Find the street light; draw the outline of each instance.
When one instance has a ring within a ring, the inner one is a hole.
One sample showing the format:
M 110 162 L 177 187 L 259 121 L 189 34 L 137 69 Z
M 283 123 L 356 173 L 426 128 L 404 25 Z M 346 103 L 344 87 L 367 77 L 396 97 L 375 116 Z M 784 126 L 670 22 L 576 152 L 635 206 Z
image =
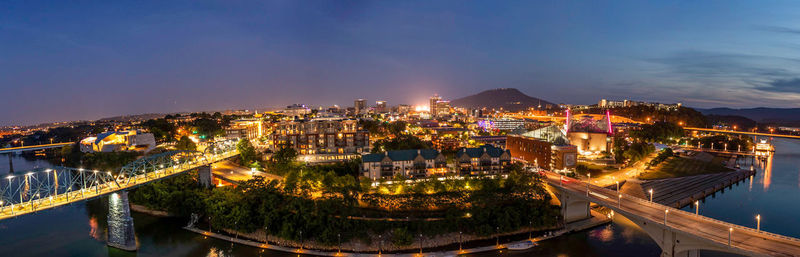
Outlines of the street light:
M 650 202 L 654 201 L 653 200 L 653 194 L 654 192 L 652 188 L 650 189 L 649 190 L 650 198 Z
M 664 224 L 666 227 L 667 223 L 667 215 L 669 211 L 669 209 L 665 209 L 664 216 Z
M 699 202 L 697 199 L 694 204 L 695 204 L 695 214 L 698 215 L 699 215 Z
M 731 246 L 732 233 L 733 229 L 734 228 L 730 227 L 729 230 L 728 245 Z
M 619 181 L 615 181 L 616 185 L 616 191 L 619 192 Z
M 757 216 L 756 214 L 757 226 L 757 231 L 760 231 L 760 223 L 761 217 L 759 213 Z
M 618 197 L 618 208 L 621 208 L 621 202 L 622 194 L 619 194 Z

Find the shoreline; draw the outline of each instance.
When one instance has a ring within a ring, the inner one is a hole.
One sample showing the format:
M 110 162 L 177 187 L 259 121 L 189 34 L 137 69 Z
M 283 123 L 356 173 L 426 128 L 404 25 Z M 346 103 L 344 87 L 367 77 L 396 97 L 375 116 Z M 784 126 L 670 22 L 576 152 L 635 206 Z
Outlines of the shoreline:
M 535 237 L 531 239 L 519 240 L 497 245 L 474 247 L 460 250 L 454 249 L 455 250 L 429 251 L 432 249 L 447 247 L 454 244 L 450 243 L 435 245 L 427 245 L 422 248 L 423 252 L 415 252 L 413 246 L 401 249 L 397 249 L 380 254 L 379 249 L 372 249 L 365 251 L 350 251 L 334 249 L 308 249 L 303 246 L 301 248 L 271 244 L 266 244 L 261 241 L 253 241 L 246 235 L 241 235 L 237 233 L 235 236 L 231 236 L 204 230 L 193 227 L 182 227 L 186 230 L 206 236 L 235 243 L 268 250 L 319 256 L 373 256 L 378 257 L 384 254 L 396 256 L 421 257 L 422 256 L 454 256 L 466 254 L 495 251 L 507 249 L 508 245 L 527 241 L 536 242 L 558 237 L 562 235 L 585 230 L 612 222 L 610 217 L 591 209 L 592 214 L 592 218 L 587 219 L 567 224 L 561 228 L 547 235 Z M 487 237 L 479 237 L 463 241 L 463 243 L 475 242 L 494 238 L 498 235 L 492 235 Z M 530 231 L 520 230 L 512 233 L 500 234 L 500 236 L 506 236 L 521 235 Z M 549 231 L 545 229 L 537 232 Z

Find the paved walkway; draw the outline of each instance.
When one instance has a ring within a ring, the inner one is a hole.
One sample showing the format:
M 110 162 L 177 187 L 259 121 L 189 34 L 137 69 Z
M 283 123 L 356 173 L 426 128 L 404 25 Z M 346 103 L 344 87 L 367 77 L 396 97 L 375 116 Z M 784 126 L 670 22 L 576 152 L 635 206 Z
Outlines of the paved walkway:
M 394 256 L 403 257 L 443 256 L 454 256 L 475 253 L 495 251 L 505 249 L 511 244 L 527 241 L 527 240 L 511 242 L 507 244 L 496 245 L 458 250 L 415 253 L 387 253 L 383 254 L 371 253 L 363 253 L 311 250 L 280 246 L 271 244 L 233 237 L 226 235 L 211 232 L 191 227 L 185 227 L 184 229 L 206 236 L 239 244 L 265 249 L 290 253 L 300 253 L 308 255 L 323 256 L 343 256 L 366 257 Z M 572 232 L 584 230 L 608 223 L 612 220 L 608 216 L 592 210 L 592 218 L 574 222 L 567 224 L 565 228 L 548 235 L 534 238 L 530 240 L 536 242 L 554 238 Z

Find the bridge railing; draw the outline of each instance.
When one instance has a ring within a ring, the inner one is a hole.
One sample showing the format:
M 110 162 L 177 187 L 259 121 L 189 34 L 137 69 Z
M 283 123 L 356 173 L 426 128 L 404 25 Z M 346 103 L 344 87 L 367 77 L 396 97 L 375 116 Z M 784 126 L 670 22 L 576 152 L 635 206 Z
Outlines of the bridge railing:
M 213 151 L 200 152 L 184 151 L 169 152 L 143 158 L 123 167 L 120 171 L 116 172 L 58 167 L 51 169 L 39 169 L 20 175 L 9 175 L 0 180 L 0 219 L 11 217 L 99 196 L 116 191 L 131 188 L 146 183 L 234 156 L 238 153 L 233 142 L 224 142 L 215 147 Z
M 678 213 L 687 216 L 691 216 L 712 223 L 727 227 L 736 230 L 740 230 L 762 235 L 766 237 L 772 237 L 800 243 L 800 239 L 783 235 L 777 234 L 735 224 L 692 213 L 676 208 L 664 205 L 619 192 L 606 188 L 588 184 L 591 191 L 601 191 L 608 194 L 619 195 L 623 195 L 623 198 L 630 201 L 631 200 L 643 205 L 645 205 L 657 209 L 668 210 L 672 213 Z M 576 182 L 585 187 L 587 183 L 580 180 L 564 177 L 562 179 L 572 182 Z M 551 182 L 552 185 L 568 190 L 570 189 L 556 183 Z M 610 201 L 608 200 L 594 198 L 594 199 L 601 202 Z M 589 199 L 593 198 L 592 194 L 589 194 Z

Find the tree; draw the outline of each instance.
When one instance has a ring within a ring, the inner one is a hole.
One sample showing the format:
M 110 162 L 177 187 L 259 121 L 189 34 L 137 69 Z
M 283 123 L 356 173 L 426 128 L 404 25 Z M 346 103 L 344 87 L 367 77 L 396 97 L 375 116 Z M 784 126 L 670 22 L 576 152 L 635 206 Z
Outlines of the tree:
M 258 160 L 258 155 L 254 147 L 249 140 L 245 139 L 240 139 L 236 146 L 240 156 L 240 164 L 245 165 L 249 165 L 253 162 Z
M 177 150 L 190 150 L 192 151 L 196 150 L 197 146 L 196 145 L 189 137 L 184 135 L 178 141 L 175 146 Z

